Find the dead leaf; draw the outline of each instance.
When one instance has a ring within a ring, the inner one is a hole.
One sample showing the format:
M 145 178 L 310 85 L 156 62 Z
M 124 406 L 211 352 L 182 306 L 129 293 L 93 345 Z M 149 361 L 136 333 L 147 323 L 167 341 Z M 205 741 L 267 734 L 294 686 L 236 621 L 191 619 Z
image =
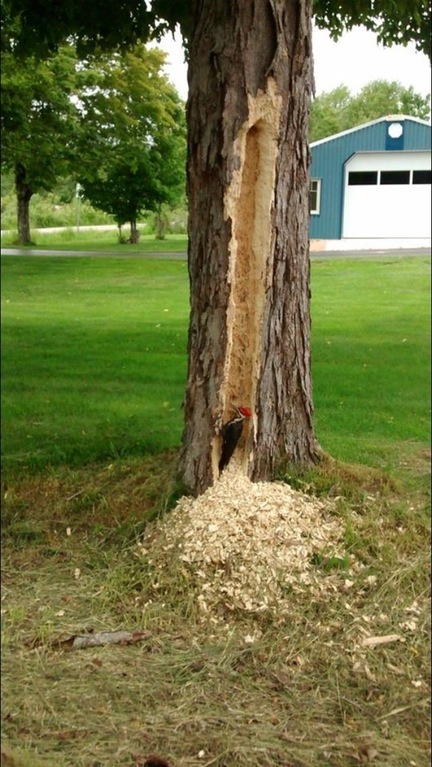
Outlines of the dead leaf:
M 289 687 L 289 686 L 291 682 L 291 676 L 287 673 L 283 671 L 278 671 L 273 674 L 273 675 L 279 684 L 280 687 L 285 688 Z
M 360 747 L 358 752 L 357 759 L 363 764 L 372 762 L 378 755 L 379 753 L 376 748 L 370 745 L 365 745 Z

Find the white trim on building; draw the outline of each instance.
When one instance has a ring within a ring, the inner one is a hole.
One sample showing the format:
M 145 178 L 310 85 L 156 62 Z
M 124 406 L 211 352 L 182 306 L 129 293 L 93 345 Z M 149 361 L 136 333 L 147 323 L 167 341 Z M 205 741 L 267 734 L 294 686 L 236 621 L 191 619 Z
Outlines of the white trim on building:
M 364 123 L 352 128 L 348 129 L 311 143 L 310 146 L 312 148 L 333 140 L 338 139 L 344 136 L 369 127 L 384 121 L 393 122 L 400 122 L 406 119 L 407 120 L 418 123 L 422 125 L 431 126 L 431 122 L 426 121 L 416 117 L 405 115 L 389 115 Z
M 312 178 L 310 181 L 310 215 L 319 215 L 320 211 L 321 195 L 321 179 L 316 178 Z

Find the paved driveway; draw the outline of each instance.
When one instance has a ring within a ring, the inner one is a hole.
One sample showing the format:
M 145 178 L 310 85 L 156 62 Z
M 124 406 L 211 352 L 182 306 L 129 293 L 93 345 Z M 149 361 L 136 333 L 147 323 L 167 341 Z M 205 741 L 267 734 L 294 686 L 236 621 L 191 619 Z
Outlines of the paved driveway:
M 143 258 L 184 260 L 187 256 L 186 252 L 160 252 L 151 253 L 103 251 L 77 251 L 53 250 L 18 248 L 1 248 L 1 255 L 8 256 L 38 256 L 79 257 Z M 376 250 L 334 251 L 313 252 L 311 255 L 311 260 L 324 259 L 367 258 L 389 256 L 393 257 L 414 256 L 431 257 L 431 248 L 419 248 L 417 249 Z

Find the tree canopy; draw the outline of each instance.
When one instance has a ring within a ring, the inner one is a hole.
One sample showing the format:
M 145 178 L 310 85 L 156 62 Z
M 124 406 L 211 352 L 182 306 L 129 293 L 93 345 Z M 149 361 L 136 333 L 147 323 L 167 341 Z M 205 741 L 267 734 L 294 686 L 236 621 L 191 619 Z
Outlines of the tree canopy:
M 14 27 L 13 42 L 14 48 L 25 54 L 30 50 L 45 55 L 72 35 L 78 39 L 80 54 L 101 46 L 111 48 L 120 44 L 128 46 L 142 40 L 157 38 L 167 30 L 174 30 L 178 24 L 185 40 L 189 39 L 196 3 L 192 0 L 153 0 L 151 4 L 141 0 L 94 0 L 90 4 L 84 0 L 65 0 L 54 4 L 52 0 L 1 0 L 2 20 L 2 48 L 10 46 L 12 38 L 9 32 Z M 318 27 L 327 29 L 336 40 L 345 30 L 360 25 L 377 33 L 378 39 L 386 45 L 414 43 L 417 49 L 431 57 L 431 10 L 429 0 L 399 0 L 395 3 L 390 0 L 360 0 L 354 4 L 351 0 L 316 0 L 313 4 L 314 20 Z
M 46 60 L 40 60 L 32 56 L 18 63 L 13 54 L 7 52 L 2 54 L 2 106 L 1 121 L 2 151 L 1 158 L 2 170 L 14 172 L 17 200 L 18 242 L 27 245 L 30 241 L 29 205 L 31 197 L 38 191 L 52 189 L 57 179 L 68 172 L 74 155 L 77 128 L 76 111 L 71 98 L 75 87 L 75 55 L 71 46 L 65 46 Z
M 27 180 L 33 191 L 50 190 L 58 177 L 63 171 L 72 155 L 76 124 L 75 117 L 76 111 L 71 99 L 75 86 L 75 55 L 72 47 L 66 46 L 44 61 L 29 57 L 18 65 L 12 54 L 2 53 L 2 106 L 1 117 L 2 139 L 2 168 L 14 170 L 18 163 L 25 167 Z
M 310 131 L 310 140 L 315 141 L 375 119 L 391 114 L 404 114 L 426 120 L 430 117 L 429 98 L 415 92 L 412 86 L 406 88 L 396 81 L 375 80 L 365 85 L 358 94 L 353 95 L 347 86 L 341 85 L 331 91 L 322 93 L 313 100 L 311 108 Z
M 185 124 L 184 107 L 176 91 L 162 71 L 166 54 L 157 50 L 147 50 L 141 42 L 131 50 L 97 54 L 78 61 L 73 44 L 62 46 L 46 60 L 31 57 L 18 59 L 10 52 L 3 52 L 2 83 L 2 169 L 14 172 L 18 206 L 18 239 L 21 245 L 30 242 L 29 203 L 34 192 L 51 190 L 60 177 L 70 174 L 81 183 L 83 195 L 96 207 L 114 215 L 119 225 L 129 221 L 135 232 L 138 214 L 144 210 L 157 211 L 162 204 L 177 204 L 185 193 Z
M 431 57 L 431 7 L 428 0 L 399 0 L 395 2 L 388 0 L 361 0 L 355 3 L 350 0 L 316 0 L 313 5 L 315 23 L 320 28 L 329 30 L 334 39 L 338 39 L 343 32 L 351 29 L 355 26 L 363 26 L 367 29 L 376 33 L 378 40 L 388 47 L 394 44 L 406 45 L 411 42 L 415 44 L 417 50 Z
M 132 242 L 137 238 L 136 225 L 139 214 L 145 211 L 157 211 L 162 204 L 174 205 L 183 199 L 185 188 L 186 134 L 184 107 L 176 91 L 162 71 L 165 55 L 159 50 L 147 50 L 143 44 L 138 44 L 128 51 L 91 57 L 80 63 L 79 79 L 81 83 L 79 104 L 80 114 L 79 169 L 77 177 L 84 197 L 94 206 L 114 216 L 119 226 L 130 221 Z

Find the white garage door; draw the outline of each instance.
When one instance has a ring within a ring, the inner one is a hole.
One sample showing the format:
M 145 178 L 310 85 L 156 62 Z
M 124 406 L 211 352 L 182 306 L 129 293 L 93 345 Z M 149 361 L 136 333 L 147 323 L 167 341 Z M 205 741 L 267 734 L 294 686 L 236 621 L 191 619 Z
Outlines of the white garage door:
M 429 238 L 431 234 L 431 152 L 388 151 L 386 152 L 362 153 L 355 154 L 345 165 L 343 232 L 343 238 Z

